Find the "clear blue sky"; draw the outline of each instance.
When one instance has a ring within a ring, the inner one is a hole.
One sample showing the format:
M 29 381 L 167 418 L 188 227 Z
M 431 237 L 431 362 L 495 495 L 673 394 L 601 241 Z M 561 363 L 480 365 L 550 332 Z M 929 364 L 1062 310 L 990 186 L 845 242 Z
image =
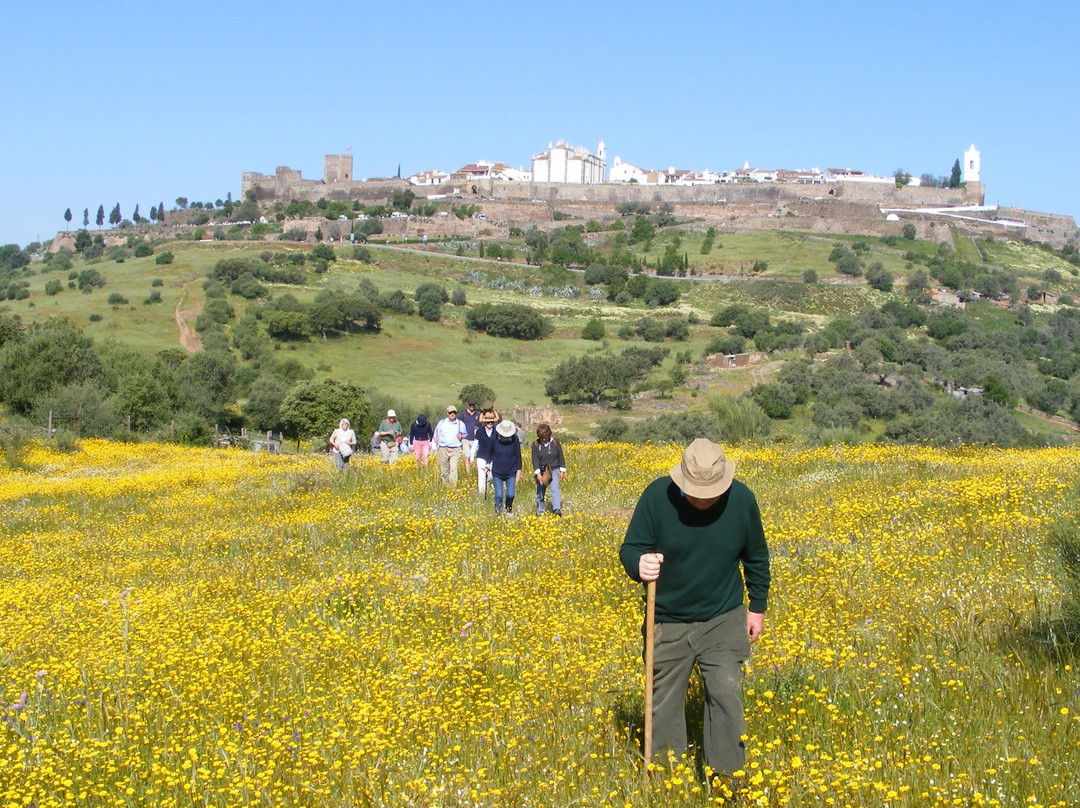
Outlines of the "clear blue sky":
M 200 201 L 239 196 L 242 171 L 272 172 L 281 164 L 320 179 L 323 154 L 352 151 L 356 178 L 436 168 L 451 171 L 478 158 L 528 167 L 532 155 L 558 139 L 593 149 L 604 139 L 610 163 L 616 155 L 640 167 L 696 169 L 849 167 L 870 172 L 946 175 L 971 142 L 980 149 L 988 202 L 1080 217 L 1080 108 L 1078 104 L 1080 6 L 1072 2 L 779 2 L 763 3 L 552 0 L 542 3 L 472 2 L 227 2 L 135 3 L 121 2 L 16 3 L 5 10 L 5 48 L 0 60 L 0 244 L 46 239 L 65 227 L 63 212 L 70 207 L 79 226 L 83 209 L 120 204 L 124 217 L 181 196 Z

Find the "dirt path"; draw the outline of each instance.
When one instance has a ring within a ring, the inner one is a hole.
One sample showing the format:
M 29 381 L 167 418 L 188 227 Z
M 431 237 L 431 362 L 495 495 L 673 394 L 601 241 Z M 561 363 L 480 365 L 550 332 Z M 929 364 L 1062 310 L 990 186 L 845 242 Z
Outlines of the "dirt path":
M 202 311 L 202 302 L 197 302 L 189 309 L 183 309 L 188 293 L 188 288 L 193 281 L 189 281 L 183 285 L 183 293 L 177 304 L 174 316 L 179 332 L 179 343 L 189 354 L 201 350 L 202 346 L 200 338 L 190 324 L 191 320 L 195 319 Z

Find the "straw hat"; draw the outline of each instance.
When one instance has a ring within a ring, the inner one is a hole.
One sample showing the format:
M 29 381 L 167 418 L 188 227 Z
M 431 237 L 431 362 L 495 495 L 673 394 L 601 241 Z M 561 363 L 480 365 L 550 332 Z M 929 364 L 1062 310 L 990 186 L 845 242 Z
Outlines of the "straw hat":
M 510 420 L 504 418 L 496 427 L 496 432 L 503 437 L 510 437 L 516 435 L 517 429 L 514 423 Z
M 700 438 L 693 441 L 684 451 L 679 464 L 672 468 L 670 474 L 673 480 L 686 495 L 705 499 L 718 497 L 728 490 L 732 482 L 735 469 L 734 461 L 727 459 L 723 447 L 705 438 Z

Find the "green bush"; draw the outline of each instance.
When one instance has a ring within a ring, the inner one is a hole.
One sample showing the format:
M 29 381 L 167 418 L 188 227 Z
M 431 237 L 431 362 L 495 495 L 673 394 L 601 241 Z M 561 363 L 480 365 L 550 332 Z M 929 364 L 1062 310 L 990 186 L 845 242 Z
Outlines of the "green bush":
M 581 332 L 581 338 L 584 339 L 598 341 L 603 339 L 606 334 L 606 330 L 602 321 L 598 318 L 593 317 L 589 320 L 583 328 Z
M 141 242 L 136 244 L 133 251 L 133 256 L 136 258 L 148 257 L 154 253 L 153 249 L 147 242 Z
M 484 332 L 492 336 L 529 340 L 541 339 L 553 331 L 553 327 L 549 321 L 529 306 L 518 304 L 482 304 L 470 310 L 466 316 L 466 326 L 472 330 Z
M 173 263 L 174 255 L 171 251 L 163 251 L 156 256 L 155 260 L 155 264 L 160 265 L 168 265 Z

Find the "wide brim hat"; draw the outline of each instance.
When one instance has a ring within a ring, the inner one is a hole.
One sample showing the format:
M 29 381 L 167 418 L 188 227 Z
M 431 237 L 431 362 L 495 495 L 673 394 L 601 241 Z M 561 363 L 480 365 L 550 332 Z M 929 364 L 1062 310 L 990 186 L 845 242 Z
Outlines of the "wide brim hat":
M 496 427 L 496 432 L 505 437 L 510 437 L 516 434 L 517 430 L 516 426 L 511 420 L 502 420 Z
M 693 441 L 684 451 L 680 462 L 669 471 L 672 479 L 684 493 L 690 496 L 706 499 L 720 496 L 730 488 L 735 470 L 735 463 L 726 457 L 724 450 L 721 446 L 705 438 L 700 438 Z

